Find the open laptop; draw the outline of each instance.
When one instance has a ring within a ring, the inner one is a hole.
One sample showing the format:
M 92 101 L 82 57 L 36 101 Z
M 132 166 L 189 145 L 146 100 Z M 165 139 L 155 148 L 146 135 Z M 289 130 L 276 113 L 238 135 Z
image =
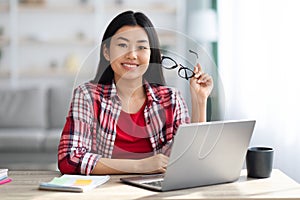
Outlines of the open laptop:
M 237 121 L 225 121 L 198 123 L 180 125 L 175 137 L 168 165 L 165 174 L 146 175 L 131 177 L 125 177 L 120 179 L 122 182 L 136 186 L 158 191 L 165 191 L 217 184 L 231 182 L 235 181 L 239 178 L 249 144 L 255 125 L 255 120 L 241 120 Z

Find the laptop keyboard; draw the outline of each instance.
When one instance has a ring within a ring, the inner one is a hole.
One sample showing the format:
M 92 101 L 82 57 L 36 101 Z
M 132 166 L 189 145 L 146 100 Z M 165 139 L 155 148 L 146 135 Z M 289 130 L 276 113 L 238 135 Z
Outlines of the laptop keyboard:
M 163 180 L 159 180 L 155 181 L 149 182 L 144 182 L 144 184 L 153 186 L 158 187 L 162 187 Z

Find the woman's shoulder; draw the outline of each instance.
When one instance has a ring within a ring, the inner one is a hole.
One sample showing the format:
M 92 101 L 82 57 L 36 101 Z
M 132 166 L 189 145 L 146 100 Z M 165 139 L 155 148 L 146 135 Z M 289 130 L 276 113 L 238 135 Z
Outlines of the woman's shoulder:
M 173 87 L 163 85 L 153 84 L 149 84 L 151 89 L 153 92 L 155 96 L 159 97 L 159 99 L 164 98 L 169 98 L 176 97 L 181 94 L 180 93 L 178 89 Z
M 74 88 L 74 91 L 81 92 L 87 92 L 91 91 L 96 90 L 97 86 L 98 85 L 90 82 L 84 82 L 86 83 L 82 83 Z
M 164 92 L 171 93 L 169 92 L 175 93 L 179 92 L 178 89 L 170 86 L 155 84 L 151 84 L 151 83 L 149 84 L 153 91 L 158 92 L 166 93 Z
M 89 95 L 93 95 L 92 96 L 96 95 L 100 95 L 104 93 L 109 90 L 110 90 L 111 86 L 112 85 L 107 85 L 99 84 L 90 82 L 86 82 L 79 85 L 74 89 L 75 93 L 77 92 L 82 93 Z

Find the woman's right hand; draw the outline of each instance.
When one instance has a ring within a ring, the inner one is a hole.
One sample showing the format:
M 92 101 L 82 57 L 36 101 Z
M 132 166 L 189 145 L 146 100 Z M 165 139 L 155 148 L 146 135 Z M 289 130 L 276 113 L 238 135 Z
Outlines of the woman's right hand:
M 140 173 L 152 174 L 153 173 L 165 173 L 169 158 L 169 157 L 166 156 L 162 154 L 158 154 L 153 156 L 139 160 L 138 166 L 139 172 Z
M 96 165 L 92 171 L 91 173 L 94 174 L 120 174 L 135 173 L 146 174 L 161 173 L 165 173 L 169 158 L 163 154 L 158 154 L 153 156 L 142 159 L 118 159 L 104 158 L 100 158 Z

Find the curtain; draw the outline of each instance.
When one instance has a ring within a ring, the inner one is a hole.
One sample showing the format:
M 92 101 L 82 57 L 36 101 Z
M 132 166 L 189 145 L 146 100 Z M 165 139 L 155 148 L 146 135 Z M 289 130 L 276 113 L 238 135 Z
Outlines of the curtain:
M 300 100 L 300 28 L 299 24 L 300 14 L 300 1 L 296 0 L 234 0 L 222 1 L 218 1 L 219 31 L 219 72 L 224 86 L 225 100 L 225 119 L 243 119 L 248 118 L 257 120 L 257 122 L 250 146 L 271 146 L 275 148 L 274 163 L 274 168 L 279 168 L 300 183 L 300 108 L 299 104 Z

